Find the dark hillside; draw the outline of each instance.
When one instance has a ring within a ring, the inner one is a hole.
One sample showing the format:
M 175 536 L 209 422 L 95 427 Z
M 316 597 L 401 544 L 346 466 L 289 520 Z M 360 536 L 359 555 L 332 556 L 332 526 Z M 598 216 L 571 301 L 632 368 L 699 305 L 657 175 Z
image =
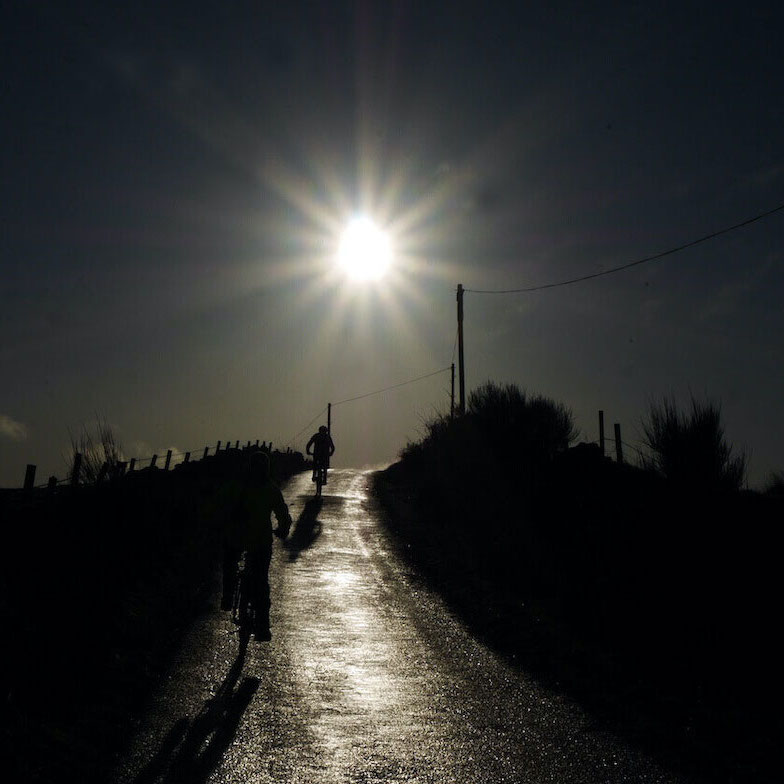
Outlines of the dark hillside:
M 772 780 L 778 741 L 784 728 L 780 715 L 782 646 L 778 634 L 779 559 L 784 508 L 781 499 L 748 492 L 708 492 L 669 482 L 653 473 L 608 460 L 592 445 L 553 449 L 541 442 L 524 456 L 514 454 L 470 410 L 463 421 L 435 423 L 423 441 L 404 450 L 401 461 L 376 476 L 376 490 L 405 551 L 431 576 L 451 603 L 486 642 L 557 689 L 578 697 L 595 713 L 637 741 L 716 781 Z
M 221 550 L 221 529 L 227 512 L 221 496 L 226 483 L 243 474 L 250 450 L 231 450 L 166 471 L 148 468 L 102 484 L 32 493 L 4 492 L 0 499 L 4 531 L 2 608 L 8 661 L 3 677 L 3 741 L 13 781 L 104 781 L 131 723 L 187 626 L 211 594 Z M 273 471 L 281 482 L 306 466 L 301 453 L 272 453 Z

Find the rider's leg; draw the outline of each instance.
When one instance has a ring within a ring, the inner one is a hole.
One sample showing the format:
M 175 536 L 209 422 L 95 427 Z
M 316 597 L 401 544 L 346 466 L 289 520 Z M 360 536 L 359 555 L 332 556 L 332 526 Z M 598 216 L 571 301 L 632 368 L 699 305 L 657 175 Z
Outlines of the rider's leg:
M 268 638 L 269 632 L 270 588 L 268 580 L 268 574 L 271 557 L 271 543 L 269 547 L 263 547 L 248 555 L 251 578 L 251 588 L 255 613 L 255 623 L 254 632 L 257 637 Z

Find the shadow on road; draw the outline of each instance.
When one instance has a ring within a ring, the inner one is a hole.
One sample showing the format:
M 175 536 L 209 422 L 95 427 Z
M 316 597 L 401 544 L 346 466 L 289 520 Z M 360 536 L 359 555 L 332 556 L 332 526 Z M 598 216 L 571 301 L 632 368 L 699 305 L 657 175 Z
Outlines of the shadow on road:
M 322 531 L 322 524 L 317 518 L 323 506 L 323 498 L 313 498 L 307 501 L 296 523 L 290 538 L 284 543 L 289 553 L 289 561 L 295 561 L 302 551 L 312 546 Z
M 231 743 L 241 719 L 260 683 L 256 677 L 244 677 L 237 687 L 244 664 L 249 639 L 245 636 L 241 640 L 238 656 L 214 697 L 206 701 L 199 713 L 192 722 L 186 717 L 178 720 L 166 736 L 159 750 L 134 780 L 133 784 L 195 784 L 206 781 L 221 759 Z

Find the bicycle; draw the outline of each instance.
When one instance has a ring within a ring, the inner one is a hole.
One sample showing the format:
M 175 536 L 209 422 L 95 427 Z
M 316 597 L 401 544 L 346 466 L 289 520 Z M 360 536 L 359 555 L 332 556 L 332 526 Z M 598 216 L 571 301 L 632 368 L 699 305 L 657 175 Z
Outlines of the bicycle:
M 232 600 L 231 621 L 239 627 L 240 637 L 248 640 L 254 628 L 256 613 L 251 587 L 251 575 L 247 555 L 245 551 L 237 565 L 237 575 Z
M 316 483 L 316 497 L 321 497 L 323 485 L 327 483 L 327 466 L 324 464 L 315 464 L 314 462 L 313 477 L 312 481 Z

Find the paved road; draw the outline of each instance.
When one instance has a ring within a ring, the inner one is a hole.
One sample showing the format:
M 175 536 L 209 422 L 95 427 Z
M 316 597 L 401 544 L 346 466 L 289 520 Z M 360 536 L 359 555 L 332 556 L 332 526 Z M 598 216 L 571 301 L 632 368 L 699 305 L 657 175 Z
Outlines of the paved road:
M 273 641 L 242 646 L 228 618 L 215 607 L 193 629 L 116 779 L 124 784 L 164 782 L 307 782 L 313 784 L 392 782 L 636 782 L 675 782 L 679 779 L 593 725 L 575 704 L 548 692 L 475 641 L 411 569 L 396 556 L 368 496 L 368 474 L 352 470 L 334 470 L 317 516 L 305 505 L 312 492 L 309 474 L 294 477 L 284 490 L 295 520 L 302 521 L 288 549 L 278 546 L 271 565 Z

